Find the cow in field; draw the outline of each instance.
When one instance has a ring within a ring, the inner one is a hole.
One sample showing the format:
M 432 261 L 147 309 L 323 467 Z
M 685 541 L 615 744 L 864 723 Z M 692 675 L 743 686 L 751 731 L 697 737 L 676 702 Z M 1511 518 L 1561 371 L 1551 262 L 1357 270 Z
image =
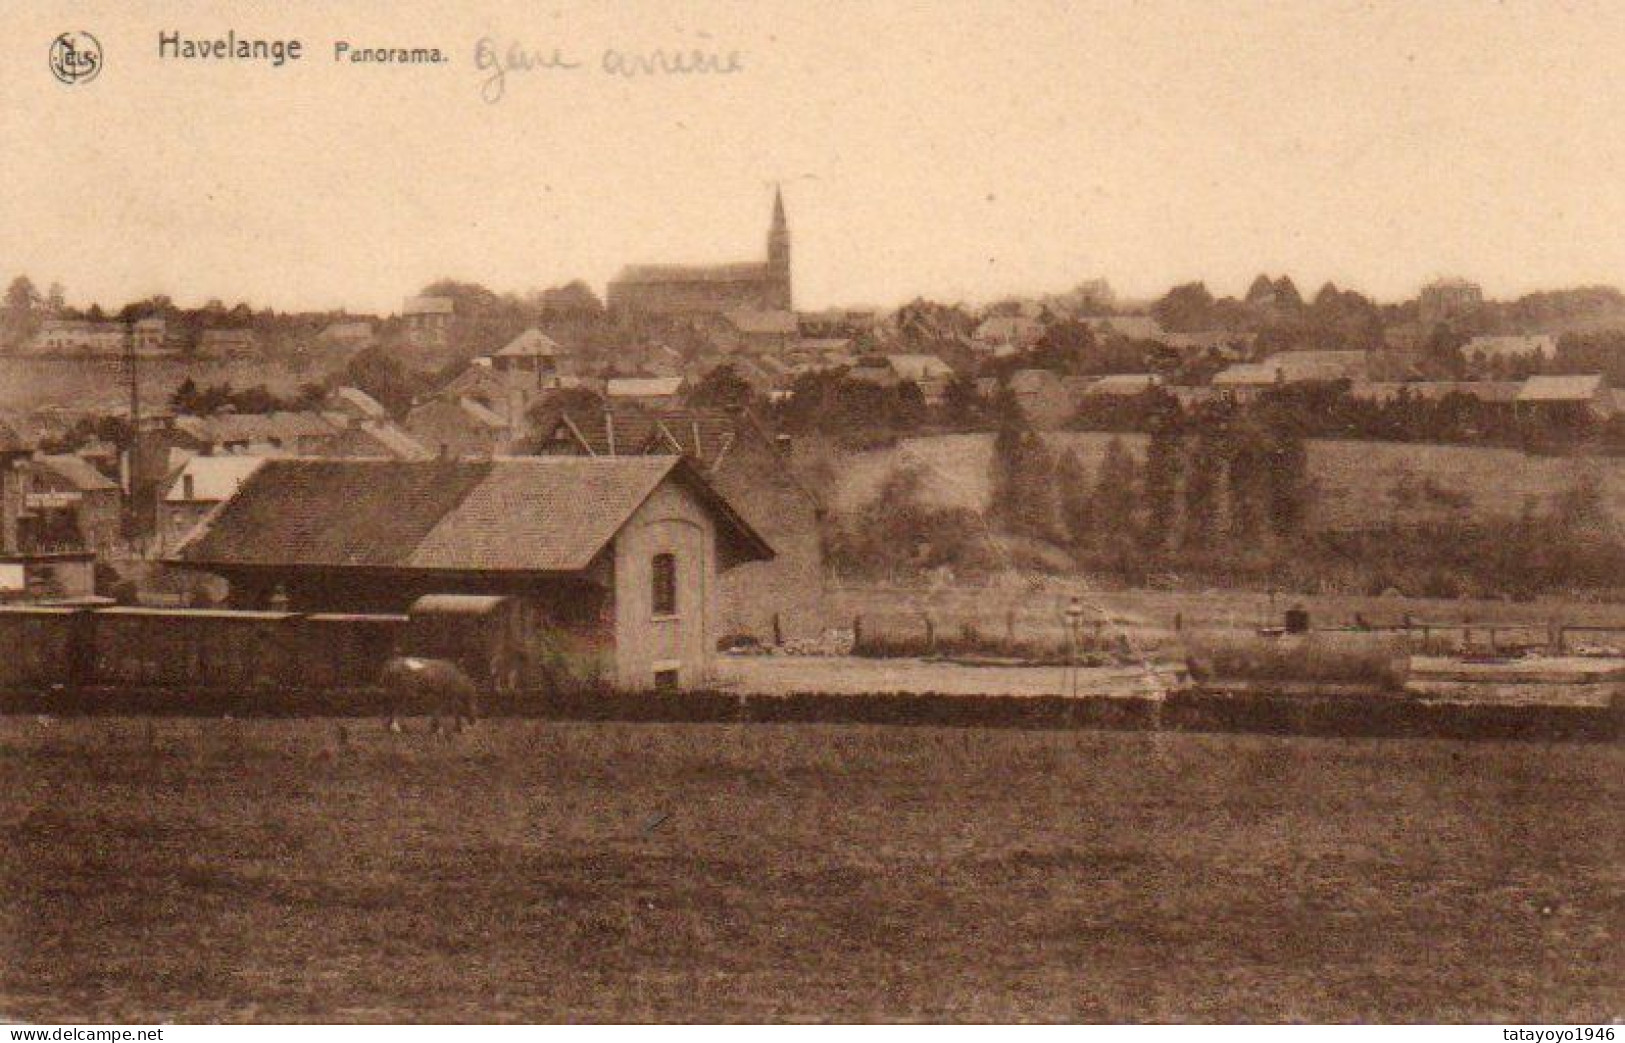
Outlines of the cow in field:
M 431 715 L 431 730 L 440 731 L 442 715 L 448 718 L 452 729 L 459 732 L 476 721 L 478 688 L 461 667 L 449 660 L 402 656 L 389 659 L 382 668 L 379 683 L 384 692 L 387 706 L 386 727 L 391 731 L 400 731 L 399 719 L 403 706 L 427 706 Z

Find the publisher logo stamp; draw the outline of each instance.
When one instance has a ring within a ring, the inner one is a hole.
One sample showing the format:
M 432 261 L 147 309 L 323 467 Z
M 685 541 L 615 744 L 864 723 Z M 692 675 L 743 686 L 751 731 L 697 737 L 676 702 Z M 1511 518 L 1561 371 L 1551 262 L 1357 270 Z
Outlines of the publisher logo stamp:
M 87 83 L 99 76 L 103 62 L 101 47 L 96 38 L 87 32 L 63 32 L 52 41 L 49 54 L 49 63 L 52 74 L 62 83 L 68 85 Z

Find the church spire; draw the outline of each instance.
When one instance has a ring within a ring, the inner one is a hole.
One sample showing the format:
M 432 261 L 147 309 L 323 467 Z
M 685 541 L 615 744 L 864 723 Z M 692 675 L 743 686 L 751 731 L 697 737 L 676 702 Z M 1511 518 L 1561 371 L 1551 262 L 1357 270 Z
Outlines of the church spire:
M 790 236 L 780 187 L 776 185 L 772 220 L 767 245 L 767 299 L 763 305 L 770 309 L 787 310 L 792 307 L 792 299 L 790 264 Z

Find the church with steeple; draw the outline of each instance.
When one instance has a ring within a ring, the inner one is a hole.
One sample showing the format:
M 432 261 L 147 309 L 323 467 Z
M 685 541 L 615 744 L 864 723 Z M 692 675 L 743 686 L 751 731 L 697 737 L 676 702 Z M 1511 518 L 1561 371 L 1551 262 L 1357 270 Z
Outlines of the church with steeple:
M 659 316 L 717 316 L 734 311 L 787 311 L 793 307 L 790 261 L 790 236 L 781 193 L 776 189 L 765 261 L 705 266 L 675 265 L 632 265 L 623 269 L 609 285 L 605 302 L 612 311 Z

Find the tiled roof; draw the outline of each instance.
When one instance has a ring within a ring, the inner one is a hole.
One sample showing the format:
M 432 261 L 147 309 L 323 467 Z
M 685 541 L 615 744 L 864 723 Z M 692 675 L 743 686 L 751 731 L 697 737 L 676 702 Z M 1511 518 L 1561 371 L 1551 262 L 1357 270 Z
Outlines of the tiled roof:
M 1122 315 L 1118 316 L 1095 316 L 1082 320 L 1094 331 L 1101 334 L 1114 333 L 1124 338 L 1138 340 L 1159 340 L 1165 336 L 1165 332 L 1159 323 L 1151 316 Z
M 1037 392 L 1050 387 L 1058 386 L 1060 382 L 1058 376 L 1052 371 L 1040 369 L 1021 369 L 1012 374 L 1008 381 L 1009 390 L 1017 394 Z
M 425 460 L 435 455 L 401 427 L 389 421 L 373 421 L 359 424 L 345 431 L 336 441 L 330 450 L 319 455 L 350 457 L 384 457 L 400 460 Z
M 207 443 L 278 442 L 291 446 L 301 438 L 318 437 L 329 438 L 335 435 L 341 425 L 319 412 L 276 412 L 267 414 L 225 413 L 202 417 L 179 417 L 176 422 L 177 427 Z
M 434 527 L 489 471 L 490 463 L 438 461 L 424 463 L 348 460 L 279 459 L 266 461 L 220 509 L 211 526 L 186 542 L 177 554 L 182 561 L 269 565 L 394 566 L 404 562 Z
M 954 373 L 950 366 L 934 355 L 922 354 L 898 354 L 886 356 L 886 363 L 899 378 L 906 380 L 915 380 L 952 377 Z
M 403 563 L 414 568 L 484 569 L 530 571 L 576 571 L 585 568 L 673 467 L 673 458 L 639 457 L 608 460 L 577 457 L 538 457 L 497 460 L 488 473 L 424 538 Z
M 1093 396 L 1108 395 L 1121 395 L 1130 396 L 1144 393 L 1162 384 L 1161 376 L 1149 373 L 1134 373 L 1132 374 L 1114 374 L 1101 377 L 1089 384 L 1085 390 L 1085 394 Z
M 742 263 L 702 266 L 674 265 L 633 265 L 624 267 L 613 282 L 619 284 L 653 284 L 703 282 L 744 282 L 764 279 L 768 273 L 766 264 Z
M 500 357 L 518 357 L 553 356 L 559 354 L 560 348 L 557 343 L 538 329 L 530 328 L 519 334 L 495 354 Z
M 740 333 L 755 334 L 795 335 L 798 331 L 798 322 L 794 313 L 786 310 L 762 310 L 740 309 L 725 313 L 725 318 L 732 327 Z
M 683 377 L 616 377 L 608 379 L 606 394 L 611 397 L 668 397 L 677 395 L 682 389 Z
M 162 498 L 167 502 L 219 502 L 232 495 L 250 475 L 260 467 L 265 457 L 226 455 L 222 456 L 193 456 L 175 473 Z M 191 498 L 186 497 L 185 478 L 189 474 L 192 479 Z
M 90 462 L 79 456 L 70 454 L 55 454 L 39 457 L 39 463 L 81 492 L 116 490 L 120 487 L 96 469 Z
M 348 407 L 358 415 L 371 419 L 381 419 L 387 416 L 387 410 L 373 396 L 356 387 L 344 386 L 335 390 L 332 396 L 337 403 Z
M 407 298 L 403 306 L 403 315 L 407 316 L 427 314 L 444 314 L 449 315 L 454 313 L 455 305 L 452 298 L 431 296 Z
M 680 453 L 708 466 L 715 464 L 734 442 L 742 424 L 756 422 L 744 415 L 734 415 L 718 410 L 670 410 L 656 413 L 633 407 L 621 406 L 611 410 L 579 410 L 562 412 L 555 424 L 564 427 L 597 456 L 626 455 L 668 455 Z
M 1517 397 L 1519 402 L 1578 402 L 1594 400 L 1605 388 L 1604 378 L 1599 374 L 1584 375 L 1565 375 L 1533 376 L 1526 380 Z
M 1462 394 L 1485 402 L 1510 403 L 1516 399 L 1522 386 L 1518 381 L 1356 381 L 1350 386 L 1351 397 L 1380 402 L 1392 401 L 1403 394 L 1413 399 L 1429 401 L 1438 401 L 1452 394 Z
M 714 513 L 725 535 L 749 558 L 769 558 L 773 553 L 725 501 L 677 456 L 613 458 L 537 457 L 474 461 L 391 462 L 387 461 L 294 459 L 267 461 L 178 552 L 177 561 L 193 565 L 289 567 L 357 567 L 469 571 L 571 572 L 585 569 L 661 482 L 675 471 Z

